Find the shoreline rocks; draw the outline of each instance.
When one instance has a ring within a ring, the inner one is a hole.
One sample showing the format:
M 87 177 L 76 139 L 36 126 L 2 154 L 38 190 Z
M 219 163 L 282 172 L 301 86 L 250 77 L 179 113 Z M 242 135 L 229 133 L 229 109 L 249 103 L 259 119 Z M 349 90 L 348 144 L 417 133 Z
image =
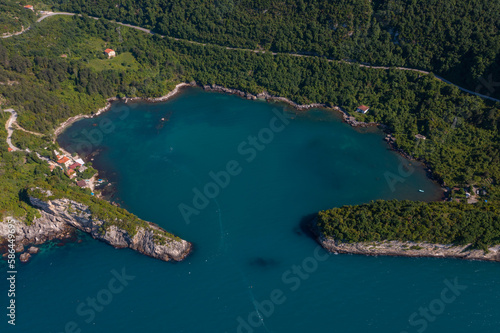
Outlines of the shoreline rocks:
M 311 228 L 319 244 L 326 250 L 333 253 L 348 254 L 355 254 L 369 256 L 384 256 L 417 257 L 448 258 L 500 262 L 500 245 L 491 246 L 488 253 L 478 249 L 470 249 L 470 244 L 463 245 L 443 244 L 435 244 L 424 242 L 410 242 L 394 241 L 347 243 L 340 242 L 330 237 L 325 236 L 318 228 L 314 220 Z
M 372 256 L 376 256 L 380 255 L 385 256 L 420 257 L 455 258 L 459 259 L 474 260 L 491 261 L 500 262 L 500 245 L 489 248 L 489 252 L 485 254 L 483 250 L 469 250 L 470 244 L 459 246 L 440 244 L 434 244 L 419 242 L 403 242 L 395 241 L 377 242 L 355 243 L 340 243 L 331 238 L 322 238 L 319 243 L 329 252 L 367 255 Z
M 288 98 L 272 95 L 265 91 L 256 95 L 250 93 L 235 89 L 227 88 L 222 86 L 216 85 L 203 85 L 202 88 L 207 91 L 221 92 L 236 95 L 248 99 L 252 100 L 263 99 L 267 101 L 272 101 L 283 102 L 290 105 L 295 108 L 299 110 L 306 110 L 312 108 L 332 108 L 324 104 L 320 103 L 316 103 L 303 105 L 298 104 L 288 99 Z M 332 109 L 337 109 L 336 107 Z
M 301 111 L 307 110 L 313 108 L 320 108 L 336 110 L 341 113 L 344 121 L 353 127 L 378 127 L 382 129 L 386 129 L 386 125 L 374 122 L 367 123 L 357 121 L 354 116 L 350 116 L 345 110 L 337 106 L 329 106 L 323 103 L 316 103 L 300 105 L 287 98 L 278 96 L 272 95 L 265 91 L 256 95 L 246 92 L 217 85 L 205 85 L 201 87 L 207 91 L 212 91 L 226 93 L 236 95 L 244 98 L 253 100 L 262 99 L 269 101 L 283 102 Z M 191 83 L 190 86 L 196 86 Z
M 93 217 L 88 207 L 78 202 L 67 199 L 41 200 L 30 196 L 31 204 L 40 209 L 41 217 L 35 219 L 29 227 L 20 221 L 16 225 L 16 243 L 22 246 L 32 244 L 42 244 L 49 240 L 61 238 L 67 238 L 73 235 L 77 229 L 89 234 L 94 238 L 109 244 L 117 248 L 130 248 L 148 256 L 166 261 L 181 261 L 192 251 L 192 244 L 184 240 L 165 237 L 165 231 L 154 223 L 146 222 L 146 227 L 138 226 L 134 235 L 130 235 L 127 231 L 119 228 L 115 225 L 107 226 L 105 221 Z M 8 228 L 7 223 L 0 223 L 0 237 L 6 238 L 8 234 Z M 38 249 L 31 246 L 28 251 L 21 255 L 28 261 L 31 253 L 36 253 Z

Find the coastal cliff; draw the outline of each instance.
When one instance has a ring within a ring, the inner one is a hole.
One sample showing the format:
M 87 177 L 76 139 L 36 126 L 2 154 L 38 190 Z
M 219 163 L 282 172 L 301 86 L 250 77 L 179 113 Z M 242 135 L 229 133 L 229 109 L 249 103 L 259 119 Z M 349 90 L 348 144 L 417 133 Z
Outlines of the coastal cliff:
M 29 200 L 33 206 L 40 209 L 41 217 L 35 219 L 29 226 L 20 222 L 16 223 L 16 241 L 18 245 L 39 244 L 51 239 L 68 237 L 76 229 L 80 230 L 89 234 L 94 238 L 109 244 L 117 248 L 130 248 L 148 256 L 166 261 L 181 261 L 189 254 L 192 248 L 192 244 L 186 241 L 172 236 L 155 224 L 143 221 L 142 225 L 137 225 L 133 233 L 119 227 L 119 221 L 110 222 L 94 217 L 88 206 L 70 199 L 63 198 L 48 200 L 44 200 L 30 196 Z M 8 228 L 7 223 L 0 223 L 0 237 L 6 238 L 8 234 Z M 49 197 L 51 192 L 46 193 Z
M 337 241 L 335 239 L 319 234 L 317 239 L 321 246 L 329 252 L 347 254 L 356 254 L 374 256 L 380 255 L 385 256 L 423 257 L 457 258 L 458 259 L 477 260 L 492 261 L 500 262 L 500 245 L 490 247 L 487 252 L 477 249 L 470 249 L 470 244 L 457 246 L 450 244 L 445 245 L 441 244 L 433 244 L 422 242 L 403 242 L 399 241 L 369 242 L 346 243 Z

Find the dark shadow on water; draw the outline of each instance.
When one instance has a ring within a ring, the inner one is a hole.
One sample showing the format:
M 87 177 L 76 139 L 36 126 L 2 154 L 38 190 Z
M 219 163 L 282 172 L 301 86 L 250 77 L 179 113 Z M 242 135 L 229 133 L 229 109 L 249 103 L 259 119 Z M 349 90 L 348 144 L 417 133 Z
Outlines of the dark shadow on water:
M 316 236 L 313 231 L 314 222 L 317 216 L 317 213 L 313 213 L 303 216 L 301 219 L 298 226 L 297 226 L 293 229 L 294 233 L 298 235 L 299 236 L 305 236 L 310 238 L 314 240 L 316 240 Z
M 249 264 L 252 266 L 263 268 L 268 268 L 273 267 L 279 265 L 279 261 L 276 260 L 271 258 L 266 258 L 259 257 L 249 260 Z

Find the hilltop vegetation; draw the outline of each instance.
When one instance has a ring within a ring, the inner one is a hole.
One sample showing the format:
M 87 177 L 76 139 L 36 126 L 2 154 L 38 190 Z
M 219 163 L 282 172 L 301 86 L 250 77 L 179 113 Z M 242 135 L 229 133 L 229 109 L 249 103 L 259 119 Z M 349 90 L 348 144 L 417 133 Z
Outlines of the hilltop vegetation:
M 97 0 L 92 2 L 65 0 L 55 0 L 56 7 L 62 10 L 86 14 L 150 28 L 162 34 L 174 37 L 226 46 L 287 52 L 315 54 L 335 59 L 345 59 L 359 62 L 389 66 L 402 66 L 432 71 L 468 88 L 489 95 L 500 96 L 500 89 L 495 89 L 495 78 L 500 77 L 500 2 L 484 0 L 463 1 L 455 0 L 408 1 L 400 0 L 355 0 L 351 1 L 311 0 L 293 0 L 277 1 L 273 0 L 243 1 L 221 0 L 217 1 L 195 0 L 186 2 L 179 0 L 142 0 L 122 2 L 107 0 Z

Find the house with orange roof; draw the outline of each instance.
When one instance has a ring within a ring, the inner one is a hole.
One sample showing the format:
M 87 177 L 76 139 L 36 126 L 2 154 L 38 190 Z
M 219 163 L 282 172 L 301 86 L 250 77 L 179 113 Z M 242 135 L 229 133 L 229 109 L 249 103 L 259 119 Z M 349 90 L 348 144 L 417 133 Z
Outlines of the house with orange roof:
M 105 53 L 108 57 L 108 59 L 116 56 L 116 52 L 112 49 L 109 48 L 104 51 Z
M 34 11 L 34 9 L 33 5 L 25 5 L 24 8 L 29 9 L 33 11 Z
M 64 156 L 58 160 L 57 163 L 65 166 L 68 167 L 73 163 L 68 157 Z
M 8 152 L 12 152 L 14 150 L 12 148 L 8 147 Z

